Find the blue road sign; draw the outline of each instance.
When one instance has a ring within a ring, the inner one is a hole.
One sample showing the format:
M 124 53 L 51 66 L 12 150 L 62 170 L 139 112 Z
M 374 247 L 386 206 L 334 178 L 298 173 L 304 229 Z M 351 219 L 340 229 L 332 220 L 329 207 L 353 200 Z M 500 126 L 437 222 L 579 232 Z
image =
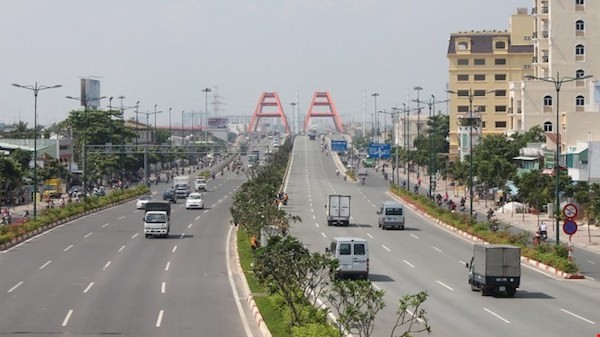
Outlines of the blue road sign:
M 347 149 L 347 141 L 343 140 L 331 140 L 331 150 L 335 152 L 345 152 Z
M 566 220 L 563 225 L 563 231 L 568 235 L 572 235 L 576 233 L 577 231 L 577 223 L 573 220 L 569 220 L 571 219 L 567 220 Z
M 371 143 L 369 145 L 369 152 L 368 154 L 370 158 L 389 159 L 391 155 L 391 145 L 389 144 Z

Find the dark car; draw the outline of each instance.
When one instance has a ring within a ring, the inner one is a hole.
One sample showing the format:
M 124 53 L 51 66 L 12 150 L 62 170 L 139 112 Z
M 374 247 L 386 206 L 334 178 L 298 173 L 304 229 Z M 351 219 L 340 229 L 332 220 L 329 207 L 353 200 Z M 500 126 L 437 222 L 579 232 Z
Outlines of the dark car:
M 174 189 L 168 189 L 163 192 L 163 200 L 168 201 L 169 201 L 172 203 L 176 203 L 177 201 L 177 199 L 176 194 Z

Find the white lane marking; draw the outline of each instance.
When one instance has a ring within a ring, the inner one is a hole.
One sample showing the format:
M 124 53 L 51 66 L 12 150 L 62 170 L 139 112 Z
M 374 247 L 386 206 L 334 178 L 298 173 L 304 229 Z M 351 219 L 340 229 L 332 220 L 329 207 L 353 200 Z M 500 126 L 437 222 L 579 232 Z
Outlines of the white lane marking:
M 321 235 L 325 238 L 327 238 L 326 234 L 323 232 L 321 232 Z
M 168 271 L 170 266 L 170 261 L 168 262 L 167 263 L 165 267 L 165 271 Z
M 177 245 L 175 245 L 172 250 L 173 254 L 176 250 L 177 248 Z
M 212 204 L 211 207 L 211 208 L 215 208 L 216 204 Z
M 589 260 L 586 261 L 589 263 L 595 265 L 596 263 L 596 262 Z
M 403 262 L 413 268 L 415 268 L 415 266 L 406 260 L 403 260 Z
M 486 308 L 484 308 L 485 311 L 498 318 L 508 324 L 510 324 L 510 321 L 507 320 L 501 316 Z
M 181 240 L 182 239 L 185 237 L 185 233 L 182 233 L 180 236 Z
M 110 223 L 106 223 L 100 227 L 104 228 L 110 225 Z
M 40 270 L 43 269 L 53 261 L 49 260 L 41 266 L 39 268 Z
M 162 282 L 161 287 L 161 293 L 163 293 L 163 295 L 166 291 L 166 282 Z
M 407 312 L 410 316 L 414 317 L 414 313 L 411 311 L 407 309 L 404 311 Z M 422 323 L 424 322 L 423 319 L 416 317 L 414 318 L 416 318 L 418 322 Z
M 316 215 L 313 214 L 313 219 L 316 219 Z
M 410 236 L 411 236 L 416 239 L 417 239 L 418 241 L 419 237 L 411 233 Z
M 311 213 L 314 213 L 314 209 L 312 207 L 311 209 Z
M 87 293 L 91 288 L 94 284 L 94 282 L 90 282 L 90 284 L 84 289 L 83 293 Z
M 104 266 L 102 269 L 104 271 L 110 266 L 111 262 L 112 261 L 108 261 Z
M 158 316 L 156 323 L 156 327 L 160 327 L 161 326 L 162 318 L 163 320 L 164 310 L 160 310 Z
M 315 225 L 318 229 L 320 227 L 318 223 L 315 223 Z
M 467 265 L 465 264 L 467 263 L 461 260 L 459 260 L 459 263 L 463 265 Z
M 125 218 L 124 214 L 123 216 L 121 216 L 117 219 L 120 220 L 122 219 Z
M 561 308 L 561 311 L 573 316 L 582 320 L 590 324 L 596 324 L 596 323 L 590 320 L 576 314 L 565 309 Z
M 206 209 L 202 212 L 205 213 L 209 212 L 208 211 L 208 209 Z
M 70 318 L 73 312 L 73 311 L 74 310 L 70 309 L 67 314 L 62 323 L 62 325 L 63 327 L 67 325 Z
M 433 249 L 441 253 L 442 253 L 444 252 L 440 249 L 434 246 L 432 246 Z
M 367 237 L 368 235 L 371 239 L 375 238 L 369 233 L 367 233 Z
M 120 252 L 125 249 L 125 245 L 124 245 L 120 247 L 118 251 L 119 252 Z
M 89 233 L 84 236 L 84 239 L 87 238 L 93 234 L 92 232 Z
M 375 284 L 373 283 L 370 284 L 376 289 L 379 290 L 381 290 L 381 288 Z
M 139 233 L 135 233 L 131 238 L 133 239 L 137 237 Z
M 450 290 L 450 291 L 454 291 L 454 289 L 442 282 L 438 280 L 435 282 L 446 288 Z
M 194 219 L 197 220 L 201 219 L 200 218 L 200 216 L 198 216 Z
M 71 249 L 74 245 L 72 244 L 70 245 L 63 250 L 65 252 L 66 252 Z
M 381 247 L 382 245 L 382 249 L 383 248 L 389 252 L 391 252 L 391 250 L 389 248 L 382 244 Z
M 192 227 L 193 224 L 191 222 L 187 227 L 188 229 Z
M 19 282 L 7 291 L 9 293 L 13 292 L 15 290 L 24 283 L 22 282 L 24 281 L 21 281 Z

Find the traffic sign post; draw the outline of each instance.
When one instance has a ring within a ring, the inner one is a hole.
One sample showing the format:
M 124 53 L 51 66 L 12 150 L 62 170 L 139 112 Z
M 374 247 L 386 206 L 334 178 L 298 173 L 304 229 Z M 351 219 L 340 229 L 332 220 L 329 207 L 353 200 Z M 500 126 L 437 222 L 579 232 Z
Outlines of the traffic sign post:
M 391 144 L 371 143 L 369 145 L 369 149 L 368 156 L 371 158 L 385 159 L 389 159 L 391 156 Z
M 578 214 L 578 209 L 576 205 L 574 204 L 566 204 L 563 208 L 563 214 L 566 218 L 571 219 L 576 218 Z
M 345 152 L 347 149 L 347 141 L 343 140 L 331 140 L 331 151 L 336 152 Z
M 563 224 L 563 230 L 565 234 L 570 235 L 570 236 L 575 234 L 577 231 L 577 224 L 574 220 L 570 219 L 567 219 Z

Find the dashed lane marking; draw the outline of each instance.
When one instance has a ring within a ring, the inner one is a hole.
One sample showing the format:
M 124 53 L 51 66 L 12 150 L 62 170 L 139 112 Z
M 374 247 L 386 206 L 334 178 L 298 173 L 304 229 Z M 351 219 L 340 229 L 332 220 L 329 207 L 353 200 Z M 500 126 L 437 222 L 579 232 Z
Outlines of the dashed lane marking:
M 323 232 L 321 232 L 321 235 L 325 238 L 327 238 L 326 234 Z
M 175 245 L 172 250 L 173 254 L 176 250 L 177 248 L 177 245 Z
M 53 261 L 49 260 L 41 266 L 39 268 L 40 270 L 45 268 L 47 266 Z
M 170 267 L 170 261 L 168 262 L 167 263 L 165 267 L 165 271 L 168 271 Z
M 84 236 L 84 239 L 87 238 L 93 234 L 93 232 L 91 232 L 87 234 Z
M 156 325 L 154 326 L 159 327 L 161 326 L 162 318 L 163 320 L 164 310 L 160 310 L 158 316 L 157 320 L 156 321 Z
M 104 228 L 110 225 L 110 223 L 106 223 L 100 227 Z
M 389 248 L 382 244 L 381 247 L 382 245 L 382 249 L 383 248 L 389 252 L 391 252 L 391 250 Z
M 66 252 L 71 249 L 74 245 L 72 244 L 70 245 L 63 250 L 65 252 Z
M 404 263 L 413 268 L 415 268 L 415 266 L 406 260 L 403 260 Z
M 419 237 L 411 233 L 410 236 L 411 236 L 416 239 L 417 239 L 418 241 Z
M 120 252 L 125 249 L 125 245 L 124 245 L 120 247 L 118 251 L 119 252 Z
M 163 295 L 166 291 L 166 282 L 162 282 L 161 287 L 161 293 L 163 293 Z
M 15 290 L 24 283 L 22 282 L 24 281 L 20 281 L 6 292 L 11 293 Z
M 442 282 L 438 280 L 435 282 L 437 283 L 451 291 L 454 291 L 454 289 Z
M 368 236 L 372 239 L 374 239 L 374 237 L 369 233 L 367 233 L 367 237 Z
M 595 322 L 585 318 L 581 316 L 569 311 L 565 309 L 561 308 L 560 310 L 563 312 L 573 316 L 590 324 L 591 324 L 595 325 L 596 323 Z
M 123 216 L 121 216 L 117 219 L 119 220 L 123 220 L 121 219 L 125 218 L 124 214 Z
M 510 324 L 510 321 L 507 320 L 501 316 L 486 308 L 484 308 L 485 311 L 498 318 L 508 324 Z
M 67 325 L 70 318 L 73 313 L 73 311 L 74 310 L 70 309 L 67 314 L 62 323 L 62 326 L 65 327 Z
M 104 266 L 102 269 L 104 271 L 110 266 L 111 262 L 112 261 L 108 261 Z
M 91 288 L 94 284 L 94 282 L 90 282 L 90 284 L 84 289 L 83 293 L 87 293 Z
M 433 249 L 441 253 L 442 253 L 444 252 L 440 249 L 434 246 L 432 246 Z
M 135 233 L 131 238 L 133 239 L 137 237 L 139 233 Z

